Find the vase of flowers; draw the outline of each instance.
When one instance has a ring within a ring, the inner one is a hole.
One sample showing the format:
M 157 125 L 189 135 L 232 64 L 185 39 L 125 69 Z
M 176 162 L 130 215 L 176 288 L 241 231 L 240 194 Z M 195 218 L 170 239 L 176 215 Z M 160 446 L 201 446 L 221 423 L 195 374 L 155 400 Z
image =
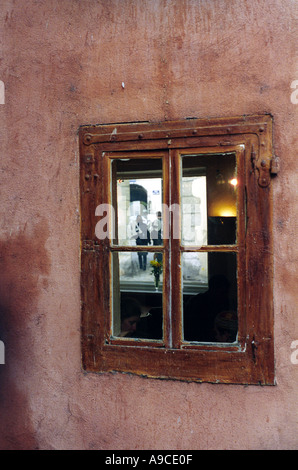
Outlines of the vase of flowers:
M 162 264 L 160 261 L 154 260 L 150 262 L 151 268 L 152 268 L 151 273 L 152 275 L 153 273 L 154 277 L 155 290 L 158 291 L 160 280 L 160 276 L 162 272 Z
M 158 291 L 160 279 L 160 277 L 157 273 L 154 277 L 155 281 L 155 290 Z

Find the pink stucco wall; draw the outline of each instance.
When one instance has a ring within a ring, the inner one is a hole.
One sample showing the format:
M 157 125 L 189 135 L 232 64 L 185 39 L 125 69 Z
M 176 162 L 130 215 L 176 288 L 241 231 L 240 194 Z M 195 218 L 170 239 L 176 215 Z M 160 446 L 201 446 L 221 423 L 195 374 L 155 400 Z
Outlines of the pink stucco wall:
M 0 365 L 0 449 L 293 449 L 298 447 L 297 365 L 291 358 L 291 343 L 298 339 L 297 299 L 297 188 L 298 104 L 291 102 L 291 83 L 298 78 L 298 10 L 296 2 L 287 0 L 62 0 L 1 0 L 0 19 L 0 79 L 5 83 L 5 105 L 0 105 L 1 179 L 0 287 L 0 338 L 5 344 L 5 365 Z M 281 172 L 272 182 L 274 189 L 274 247 L 275 271 L 274 288 L 277 386 L 269 387 L 199 384 L 149 379 L 119 374 L 85 374 L 81 372 L 80 349 L 79 205 L 78 127 L 83 124 L 241 115 L 268 112 L 274 116 L 274 147 L 281 160 Z

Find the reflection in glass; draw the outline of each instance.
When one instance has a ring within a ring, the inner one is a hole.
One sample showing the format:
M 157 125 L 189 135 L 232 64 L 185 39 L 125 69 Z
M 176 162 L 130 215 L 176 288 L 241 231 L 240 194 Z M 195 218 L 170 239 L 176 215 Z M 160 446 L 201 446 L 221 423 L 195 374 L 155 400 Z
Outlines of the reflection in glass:
M 183 172 L 182 185 L 182 243 L 185 245 L 201 246 L 207 244 L 207 197 L 206 176 L 199 176 L 196 174 L 201 172 L 201 169 L 195 169 L 190 176 L 186 176 L 187 172 Z
M 132 338 L 158 339 L 162 339 L 162 296 L 163 280 L 162 271 L 160 274 L 158 287 L 156 289 L 155 277 L 153 273 L 153 267 L 151 263 L 157 261 L 157 253 L 148 253 L 146 257 L 147 264 L 145 269 L 140 267 L 139 252 L 114 252 L 112 255 L 113 277 L 113 336 Z
M 188 155 L 182 157 L 182 202 L 183 206 L 182 211 L 182 245 L 195 246 L 226 244 L 236 244 L 236 222 L 237 208 L 236 204 L 237 186 L 236 159 L 234 154 L 210 154 L 208 155 Z
M 185 284 L 183 276 L 183 308 L 184 340 L 188 341 L 209 342 L 230 343 L 236 341 L 238 328 L 237 315 L 237 288 L 236 257 L 235 253 L 212 252 L 208 253 L 204 253 L 208 258 L 208 269 L 209 273 L 207 286 L 200 280 L 192 283 L 192 292 Z
M 115 238 L 114 243 L 125 246 L 141 245 L 152 244 L 162 244 L 161 228 L 162 194 L 163 190 L 162 185 L 162 161 L 160 158 L 152 159 L 134 158 L 136 159 L 115 159 L 112 163 L 112 202 L 115 212 L 116 217 Z
M 184 292 L 188 291 L 192 293 L 197 286 L 208 286 L 208 260 L 207 253 L 203 252 L 184 252 L 182 259 L 182 266 L 183 280 Z

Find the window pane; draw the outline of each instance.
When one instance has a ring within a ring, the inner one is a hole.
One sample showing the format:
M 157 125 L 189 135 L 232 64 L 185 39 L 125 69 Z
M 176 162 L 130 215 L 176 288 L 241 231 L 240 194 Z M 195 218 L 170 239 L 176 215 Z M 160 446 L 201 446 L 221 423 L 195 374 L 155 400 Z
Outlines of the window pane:
M 112 256 L 113 276 L 113 336 L 118 336 L 132 338 L 162 339 L 162 322 L 163 316 L 162 307 L 163 303 L 162 298 L 163 279 L 162 270 L 162 253 L 157 254 L 142 252 L 114 252 Z
M 194 273 L 192 278 L 193 282 L 186 283 L 184 279 L 185 265 L 185 255 L 189 253 L 183 253 L 183 307 L 184 329 L 184 340 L 189 341 L 230 343 L 236 341 L 238 328 L 237 323 L 237 286 L 236 253 L 212 253 L 202 253 L 207 257 L 208 269 L 208 280 L 199 274 L 197 280 L 195 277 L 195 265 L 193 262 Z M 196 253 L 192 253 L 194 262 Z
M 186 295 L 187 291 L 189 294 L 196 292 L 196 289 L 203 287 L 203 288 L 208 286 L 208 254 L 203 252 L 191 252 L 187 253 L 183 253 L 182 261 L 183 283 L 183 291 Z
M 224 154 L 216 155 L 211 154 L 207 155 L 188 155 L 182 157 L 182 241 L 183 245 L 204 246 L 202 245 L 232 244 L 236 244 L 236 216 L 237 212 L 236 205 L 237 178 L 236 167 L 236 159 L 234 154 Z
M 115 244 L 132 246 L 137 244 L 142 245 L 151 244 L 158 245 L 162 245 L 162 228 L 161 219 L 163 188 L 162 187 L 162 159 L 115 159 L 112 163 L 112 200 L 115 213 Z

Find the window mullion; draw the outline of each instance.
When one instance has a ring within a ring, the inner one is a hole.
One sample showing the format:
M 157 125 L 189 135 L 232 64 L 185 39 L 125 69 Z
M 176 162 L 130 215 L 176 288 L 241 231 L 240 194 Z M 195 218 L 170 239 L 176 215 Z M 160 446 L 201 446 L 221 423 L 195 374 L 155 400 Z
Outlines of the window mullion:
M 168 209 L 170 205 L 170 189 L 171 185 L 170 170 L 171 165 L 169 156 L 169 152 L 166 152 L 163 159 L 163 226 L 163 231 L 164 235 L 163 242 L 163 279 L 164 283 L 163 290 L 163 338 L 166 349 L 172 348 L 172 338 L 171 315 L 171 304 L 172 300 L 171 295 L 171 245 L 170 234 L 169 213 Z
M 182 293 L 181 270 L 181 187 L 181 174 L 180 155 L 179 151 L 176 149 L 170 151 L 171 173 L 170 171 L 171 185 L 170 191 L 171 199 L 170 214 L 171 228 L 170 232 L 171 252 L 171 259 L 170 263 L 171 267 L 171 315 L 172 347 L 175 349 L 179 349 L 181 344 L 182 336 Z

